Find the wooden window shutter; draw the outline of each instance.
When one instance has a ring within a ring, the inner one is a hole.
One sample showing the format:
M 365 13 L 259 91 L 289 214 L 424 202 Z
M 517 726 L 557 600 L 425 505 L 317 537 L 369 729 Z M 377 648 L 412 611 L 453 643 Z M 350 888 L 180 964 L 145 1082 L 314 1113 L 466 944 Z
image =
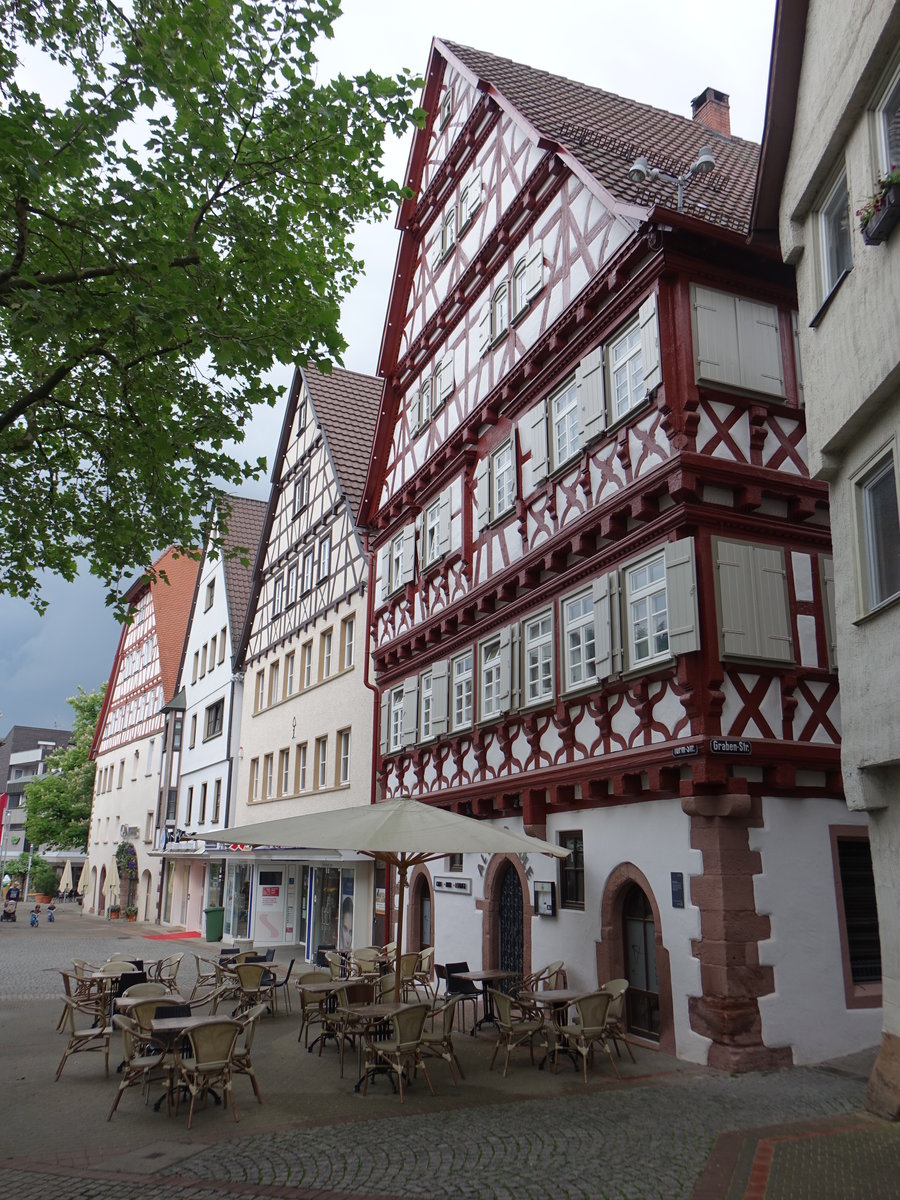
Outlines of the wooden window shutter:
M 799 328 L 799 315 L 795 309 L 791 314 L 792 333 L 796 379 L 798 392 L 798 403 L 801 407 L 805 407 L 805 398 L 800 347 Z
M 667 543 L 665 547 L 667 599 L 669 630 L 669 649 L 673 655 L 685 654 L 700 649 L 694 538 L 689 537 L 673 542 Z
M 512 629 L 508 626 L 500 632 L 500 657 L 499 706 L 502 713 L 509 712 L 512 705 L 513 686 L 512 655 Z
M 445 400 L 451 395 L 454 387 L 454 354 L 451 352 L 446 354 L 441 363 L 440 374 L 440 400 Z
M 477 344 L 479 357 L 484 355 L 490 345 L 491 339 L 491 309 L 490 300 L 488 300 L 483 309 L 478 321 L 477 330 Z
M 696 378 L 698 382 L 721 383 L 740 386 L 741 382 L 736 310 L 736 297 L 697 285 L 692 285 L 692 296 L 694 319 L 695 360 Z
M 416 743 L 418 731 L 418 693 L 419 683 L 418 676 L 412 676 L 403 682 L 402 731 L 401 742 L 404 747 Z
M 587 354 L 581 361 L 576 370 L 576 383 L 579 407 L 581 435 L 585 443 L 589 442 L 602 434 L 605 428 L 606 410 L 604 371 L 604 356 L 602 347 L 598 347 Z
M 544 260 L 542 239 L 538 239 L 527 252 L 525 263 L 525 299 L 530 302 L 542 289 L 545 283 L 544 272 Z
M 381 548 L 378 554 L 378 587 L 377 598 L 379 603 L 383 603 L 386 599 L 389 593 L 389 555 L 390 551 L 389 545 Z
M 415 576 L 415 559 L 416 529 L 414 523 L 405 527 L 402 534 L 402 559 L 401 576 L 398 582 L 402 585 L 412 582 Z
M 757 646 L 751 547 L 746 544 L 716 539 L 714 543 L 720 628 L 720 647 L 723 655 L 753 656 L 759 654 Z
M 547 419 L 547 401 L 543 400 L 530 410 L 527 416 L 531 449 L 531 462 L 532 480 L 536 484 L 542 481 L 547 477 L 549 469 L 549 457 Z
M 448 730 L 449 715 L 448 706 L 448 664 L 446 659 L 432 664 L 432 695 L 431 722 L 432 732 L 436 737 L 446 734 Z
M 758 609 L 758 621 L 760 652 L 762 657 L 784 662 L 793 662 L 793 643 L 787 581 L 784 554 L 781 548 L 765 546 L 752 546 L 759 604 Z
M 755 391 L 780 396 L 785 394 L 778 314 L 777 307 L 737 297 L 736 303 L 742 387 Z
M 386 755 L 390 748 L 390 690 L 387 690 L 382 694 L 381 701 L 380 748 L 382 756 Z
M 819 563 L 821 579 L 824 616 L 828 653 L 828 666 L 830 670 L 836 671 L 838 667 L 836 635 L 836 614 L 833 557 L 824 555 L 819 555 Z
M 661 367 L 656 293 L 653 293 L 640 305 L 639 318 L 643 375 L 644 385 L 648 393 L 661 384 Z
M 439 545 L 439 552 L 442 556 L 451 550 L 451 525 L 452 521 L 451 502 L 451 492 L 448 487 L 440 496 L 440 513 L 438 537 Z
M 616 591 L 615 586 L 617 578 L 613 573 L 606 573 L 594 580 L 592 587 L 595 629 L 595 670 L 598 681 L 602 681 L 613 675 L 613 603 Z
M 480 533 L 490 524 L 490 491 L 489 487 L 490 459 L 486 457 L 477 463 L 475 473 L 476 530 Z

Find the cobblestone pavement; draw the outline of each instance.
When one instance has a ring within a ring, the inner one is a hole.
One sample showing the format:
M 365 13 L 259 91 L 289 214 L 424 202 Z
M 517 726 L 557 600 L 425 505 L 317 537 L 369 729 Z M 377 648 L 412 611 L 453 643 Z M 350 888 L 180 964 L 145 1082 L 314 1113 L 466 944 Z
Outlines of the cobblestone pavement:
M 20 1200 L 200 1200 L 214 1197 L 399 1199 L 441 1197 L 541 1200 L 546 1197 L 625 1200 L 900 1200 L 900 1129 L 862 1115 L 868 1062 L 735 1076 L 691 1068 L 648 1050 L 637 1050 L 637 1065 L 621 1060 L 622 1083 L 599 1061 L 587 1087 L 568 1065 L 556 1074 L 534 1070 L 525 1054 L 513 1062 L 507 1079 L 488 1071 L 492 1035 L 458 1039 L 467 1079 L 457 1090 L 440 1062 L 431 1068 L 437 1096 L 431 1098 L 421 1081 L 409 1091 L 403 1108 L 382 1079 L 363 1097 L 353 1093 L 352 1069 L 340 1080 L 333 1046 L 320 1057 L 297 1045 L 298 1015 L 264 1019 L 253 1048 L 265 1103 L 257 1107 L 244 1080 L 237 1081 L 240 1124 L 214 1106 L 198 1113 L 190 1134 L 183 1119 L 153 1113 L 134 1091 L 126 1097 L 111 1124 L 105 1118 L 117 1083 L 94 1054 L 72 1058 L 58 1084 L 51 1082 L 63 1042 L 51 1036 L 60 989 L 57 970 L 75 956 L 98 962 L 110 952 L 133 949 L 138 957 L 204 949 L 198 942 L 145 940 L 151 927 L 114 928 L 77 910 L 64 912 L 54 925 L 0 927 L 0 1043 L 4 1044 L 5 1114 L 0 1130 L 0 1157 L 5 1191 Z M 193 964 L 186 952 L 184 986 L 193 983 Z

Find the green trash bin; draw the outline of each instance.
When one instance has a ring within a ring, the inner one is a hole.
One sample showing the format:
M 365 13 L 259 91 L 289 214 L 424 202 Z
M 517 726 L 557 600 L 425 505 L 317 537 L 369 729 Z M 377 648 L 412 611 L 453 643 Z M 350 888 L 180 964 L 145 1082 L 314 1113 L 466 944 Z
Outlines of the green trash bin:
M 221 941 L 223 936 L 224 916 L 224 907 L 216 906 L 203 909 L 206 919 L 206 942 L 216 942 Z

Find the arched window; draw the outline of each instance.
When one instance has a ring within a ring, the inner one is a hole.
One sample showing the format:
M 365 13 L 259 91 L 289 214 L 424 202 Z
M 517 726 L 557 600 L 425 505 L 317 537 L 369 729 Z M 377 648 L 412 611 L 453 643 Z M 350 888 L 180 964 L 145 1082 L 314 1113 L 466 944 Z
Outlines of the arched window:
M 503 283 L 496 290 L 492 298 L 491 307 L 491 331 L 492 339 L 495 339 L 508 329 L 509 321 L 509 291 L 507 283 Z
M 526 261 L 524 257 L 514 265 L 512 285 L 512 294 L 513 316 L 518 316 L 527 307 L 526 268 Z

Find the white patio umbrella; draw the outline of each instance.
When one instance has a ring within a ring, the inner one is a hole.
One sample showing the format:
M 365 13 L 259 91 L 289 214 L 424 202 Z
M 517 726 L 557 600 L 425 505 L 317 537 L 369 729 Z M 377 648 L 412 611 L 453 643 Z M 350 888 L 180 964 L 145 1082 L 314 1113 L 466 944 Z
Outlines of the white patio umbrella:
M 59 882 L 58 889 L 60 893 L 64 894 L 68 891 L 73 889 L 73 874 L 70 860 L 66 860 L 62 874 Z
M 88 889 L 90 880 L 90 873 L 88 860 L 85 860 L 80 874 L 76 891 L 83 897 Z
M 419 864 L 454 853 L 541 853 L 564 858 L 570 851 L 556 845 L 406 797 L 402 797 L 377 804 L 276 819 L 228 829 L 229 840 L 242 844 L 315 849 L 354 850 L 369 857 L 384 860 L 397 868 L 399 879 L 399 903 L 395 973 L 395 995 L 399 997 L 403 926 L 404 896 L 409 870 Z
M 119 904 L 120 883 L 117 864 L 114 854 L 107 869 L 107 872 L 103 888 L 103 894 L 110 905 Z

